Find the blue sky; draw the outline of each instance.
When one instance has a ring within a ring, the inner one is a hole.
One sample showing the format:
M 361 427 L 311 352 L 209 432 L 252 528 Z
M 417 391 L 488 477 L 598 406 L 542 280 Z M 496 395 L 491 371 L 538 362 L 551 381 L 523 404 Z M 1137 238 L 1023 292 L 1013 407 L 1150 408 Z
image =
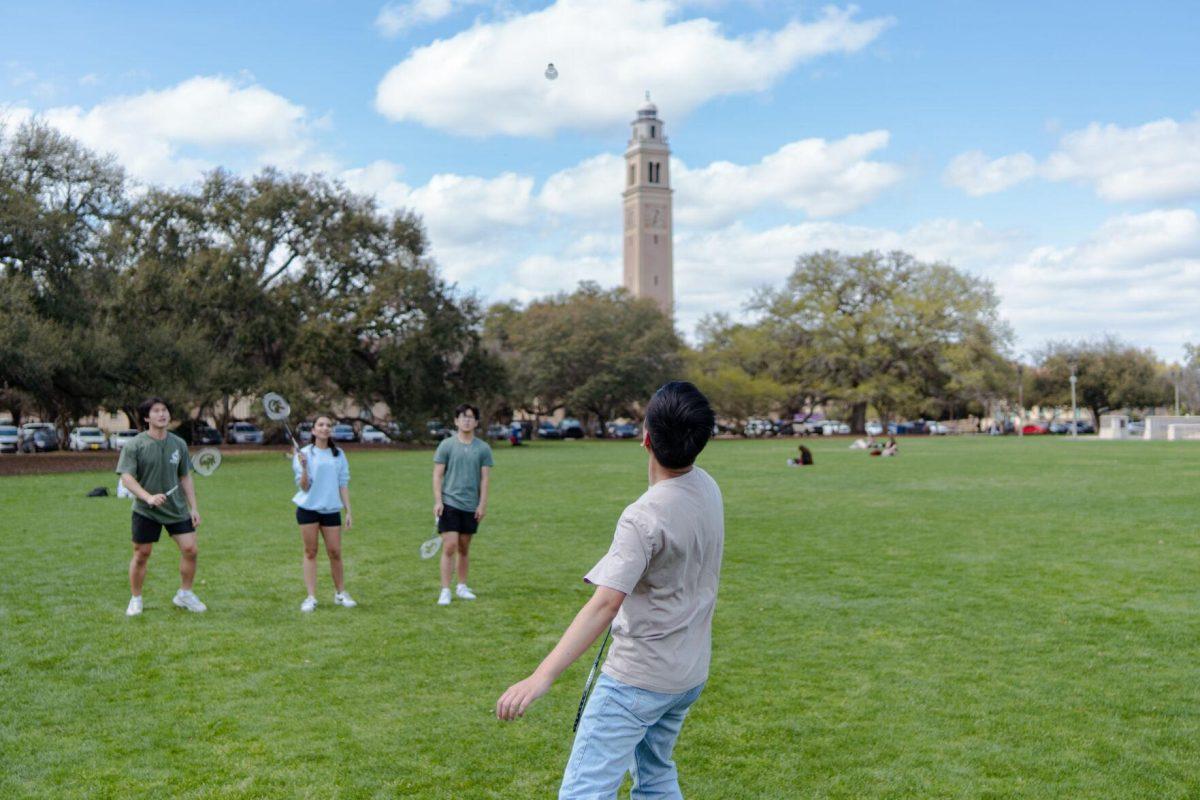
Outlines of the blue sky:
M 620 277 L 620 154 L 643 89 L 651 90 L 672 141 L 675 165 L 677 317 L 686 334 L 706 312 L 738 312 L 753 287 L 780 282 L 798 254 L 815 248 L 903 248 L 993 279 L 1024 353 L 1051 339 L 1115 334 L 1175 359 L 1186 341 L 1200 341 L 1200 54 L 1200 22 L 1189 3 L 862 3 L 855 7 L 790 2 L 417 0 L 391 3 L 4 3 L 0 9 L 11 37 L 0 60 L 0 103 L 11 120 L 39 114 L 96 149 L 113 152 L 142 183 L 185 184 L 218 163 L 247 173 L 266 164 L 330 173 L 388 206 L 413 206 L 426 217 L 436 260 L 450 278 L 487 299 L 528 299 L 587 278 L 614 285 Z M 540 76 L 548 60 L 562 73 L 552 85 Z

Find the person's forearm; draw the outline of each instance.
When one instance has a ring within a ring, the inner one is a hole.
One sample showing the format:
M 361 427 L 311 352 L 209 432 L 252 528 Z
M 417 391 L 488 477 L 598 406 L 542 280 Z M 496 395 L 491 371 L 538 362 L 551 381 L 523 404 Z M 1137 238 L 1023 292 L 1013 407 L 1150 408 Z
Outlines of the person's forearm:
M 442 488 L 443 480 L 442 475 L 435 472 L 433 476 L 433 498 L 436 503 L 440 503 L 442 499 Z
M 611 624 L 621 605 L 607 603 L 595 595 L 580 610 L 555 647 L 536 668 L 534 674 L 553 682 L 568 667 L 585 652 Z
M 482 477 L 481 482 L 479 496 L 479 504 L 481 507 L 486 506 L 488 500 L 490 477 L 491 476 L 485 473 Z
M 339 493 L 343 508 L 345 509 L 347 513 L 351 513 L 351 507 L 348 487 L 344 486 L 339 487 Z
M 121 477 L 121 481 L 125 488 L 132 493 L 136 497 L 148 504 L 151 496 L 130 473 L 122 473 Z
M 195 492 L 194 481 L 190 474 L 180 478 L 180 484 L 188 503 L 189 509 L 193 511 L 198 511 L 198 505 Z

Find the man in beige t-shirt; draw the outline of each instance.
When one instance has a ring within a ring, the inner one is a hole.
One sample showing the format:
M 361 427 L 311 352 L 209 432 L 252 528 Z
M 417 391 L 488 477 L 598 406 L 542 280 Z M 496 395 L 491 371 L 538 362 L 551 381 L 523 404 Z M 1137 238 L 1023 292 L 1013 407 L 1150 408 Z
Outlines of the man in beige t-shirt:
M 560 789 L 559 799 L 614 797 L 626 771 L 634 773 L 632 797 L 681 798 L 672 750 L 689 707 L 698 698 L 707 679 L 711 653 L 711 627 L 718 586 L 724 534 L 722 497 L 716 482 L 693 463 L 708 441 L 715 419 L 706 398 L 689 382 L 670 382 L 660 389 L 647 405 L 643 446 L 649 451 L 649 489 L 622 513 L 609 551 L 584 578 L 597 588 L 555 647 L 529 678 L 511 686 L 497 702 L 497 717 L 510 720 L 520 716 L 611 624 L 613 646 L 584 712 Z

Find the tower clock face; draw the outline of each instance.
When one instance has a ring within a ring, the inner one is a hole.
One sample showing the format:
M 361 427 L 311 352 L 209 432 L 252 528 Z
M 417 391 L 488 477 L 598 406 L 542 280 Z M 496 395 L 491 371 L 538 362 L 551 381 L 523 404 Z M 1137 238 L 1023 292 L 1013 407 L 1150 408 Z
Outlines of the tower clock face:
M 667 211 L 665 207 L 652 205 L 645 208 L 643 217 L 646 228 L 652 230 L 665 230 L 667 226 Z

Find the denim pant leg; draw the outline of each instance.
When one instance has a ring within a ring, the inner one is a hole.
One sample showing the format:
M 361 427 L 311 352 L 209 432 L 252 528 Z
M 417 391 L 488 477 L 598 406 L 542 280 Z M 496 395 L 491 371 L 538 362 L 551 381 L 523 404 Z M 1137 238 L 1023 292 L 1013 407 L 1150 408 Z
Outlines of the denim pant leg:
M 635 713 L 638 689 L 601 674 L 589 699 L 578 729 L 560 789 L 559 800 L 613 800 L 626 773 L 632 767 L 634 749 L 643 738 L 648 726 Z
M 634 785 L 631 792 L 631 800 L 682 800 L 682 794 L 679 786 L 677 769 L 671 757 L 674 746 L 688 711 L 704 689 L 702 684 L 684 693 L 670 695 L 643 691 L 643 699 L 653 699 L 660 715 L 647 730 L 645 735 L 635 749 Z

